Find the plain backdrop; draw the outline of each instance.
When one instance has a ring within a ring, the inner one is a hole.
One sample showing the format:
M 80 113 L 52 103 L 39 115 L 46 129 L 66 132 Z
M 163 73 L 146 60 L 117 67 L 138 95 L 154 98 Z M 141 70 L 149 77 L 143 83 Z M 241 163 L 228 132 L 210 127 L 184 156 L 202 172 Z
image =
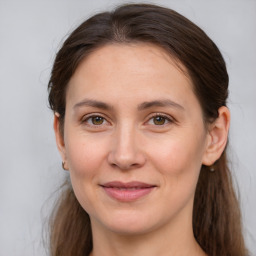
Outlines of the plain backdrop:
M 0 0 L 0 256 L 18 256 L 47 255 L 42 239 L 42 233 L 49 214 L 55 191 L 63 180 L 65 173 L 61 167 L 61 159 L 57 151 L 52 126 L 53 117 L 47 103 L 47 85 L 52 64 L 56 53 L 64 39 L 80 22 L 99 11 L 108 10 L 125 1 L 90 0 Z M 256 102 L 256 0 L 167 0 L 165 1 L 151 1 L 174 9 L 187 17 L 200 26 L 217 44 L 224 56 L 230 77 L 230 96 L 228 104 L 231 110 L 232 118 L 230 137 L 230 156 L 233 175 L 236 179 L 242 208 L 245 237 L 252 256 L 256 254 Z

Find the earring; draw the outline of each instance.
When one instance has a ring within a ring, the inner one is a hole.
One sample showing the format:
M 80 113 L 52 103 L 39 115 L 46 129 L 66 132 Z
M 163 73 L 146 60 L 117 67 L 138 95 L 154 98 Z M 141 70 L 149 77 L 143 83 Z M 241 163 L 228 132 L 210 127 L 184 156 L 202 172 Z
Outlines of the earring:
M 213 172 L 215 171 L 215 169 L 213 165 L 210 167 L 210 171 Z
M 69 170 L 65 168 L 65 162 L 62 162 L 62 166 L 63 170 Z

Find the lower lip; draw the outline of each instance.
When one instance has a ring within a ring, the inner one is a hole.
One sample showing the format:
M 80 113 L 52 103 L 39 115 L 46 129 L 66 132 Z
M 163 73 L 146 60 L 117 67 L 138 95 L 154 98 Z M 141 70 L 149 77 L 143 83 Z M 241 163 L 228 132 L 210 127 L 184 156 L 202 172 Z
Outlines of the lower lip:
M 143 188 L 133 189 L 129 189 L 127 188 L 123 189 L 108 187 L 103 187 L 104 191 L 112 198 L 116 199 L 116 200 L 124 202 L 128 202 L 137 200 L 145 196 L 151 192 L 155 187 Z

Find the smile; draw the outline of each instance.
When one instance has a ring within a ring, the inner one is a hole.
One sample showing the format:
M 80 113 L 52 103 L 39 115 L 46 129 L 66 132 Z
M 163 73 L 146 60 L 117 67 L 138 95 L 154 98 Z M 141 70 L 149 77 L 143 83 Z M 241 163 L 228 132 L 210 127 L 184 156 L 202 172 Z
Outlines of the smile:
M 101 185 L 101 186 L 104 190 L 108 196 L 119 201 L 125 202 L 129 202 L 137 200 L 143 197 L 151 192 L 156 186 L 154 185 L 144 183 L 140 182 L 133 182 L 125 183 L 117 181 L 112 181 L 114 182 L 109 182 L 105 184 Z

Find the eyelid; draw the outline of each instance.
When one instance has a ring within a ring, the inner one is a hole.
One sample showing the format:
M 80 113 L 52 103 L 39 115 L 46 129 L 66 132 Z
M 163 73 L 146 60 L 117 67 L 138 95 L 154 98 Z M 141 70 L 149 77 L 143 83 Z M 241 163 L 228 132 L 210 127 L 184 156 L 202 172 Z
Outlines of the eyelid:
M 167 114 L 161 113 L 152 113 L 148 118 L 146 122 L 147 124 L 152 118 L 156 117 L 160 117 L 158 116 L 165 118 L 168 122 L 167 124 L 161 125 L 155 125 L 153 126 L 163 127 L 171 123 L 175 123 L 176 121 L 173 117 Z
M 83 124 L 87 122 L 87 125 L 93 127 L 101 127 L 107 125 L 105 124 L 97 125 L 89 124 L 87 121 L 91 118 L 96 117 L 100 117 L 104 119 L 104 121 L 105 121 L 109 124 L 111 124 L 107 117 L 104 115 L 100 113 L 97 113 L 93 112 L 95 113 L 90 113 L 83 116 L 81 120 L 82 125 Z
M 111 125 L 111 122 L 110 122 L 108 117 L 101 113 L 93 112 L 94 113 L 89 113 L 85 115 L 81 118 L 81 123 L 83 124 L 88 123 L 85 125 L 97 128 L 103 127 L 101 126 Z M 176 123 L 176 119 L 168 114 L 163 113 L 159 113 L 157 112 L 149 115 L 146 122 L 144 123 L 147 124 L 152 118 L 156 117 L 160 117 L 158 116 L 165 118 L 168 122 L 167 124 L 159 125 L 155 125 L 153 126 L 158 126 L 158 128 L 160 128 L 172 123 Z M 96 125 L 90 124 L 86 121 L 89 119 L 94 117 L 100 117 L 104 119 L 104 121 L 108 123 L 109 124 L 104 124 Z M 150 123 L 149 125 L 151 125 Z

